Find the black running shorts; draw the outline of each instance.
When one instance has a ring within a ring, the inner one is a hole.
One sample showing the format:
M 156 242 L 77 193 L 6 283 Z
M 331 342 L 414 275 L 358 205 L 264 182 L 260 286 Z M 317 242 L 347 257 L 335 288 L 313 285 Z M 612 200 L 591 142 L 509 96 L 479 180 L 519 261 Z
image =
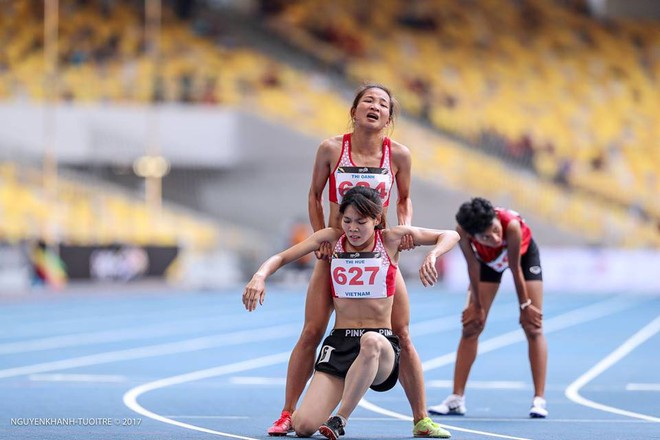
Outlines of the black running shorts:
M 521 265 L 523 272 L 524 279 L 527 281 L 537 280 L 542 282 L 542 272 L 540 258 L 540 253 L 538 247 L 533 239 L 530 242 L 526 253 L 521 256 Z M 503 272 L 498 272 L 493 269 L 484 263 L 480 261 L 480 282 L 487 282 L 500 283 Z
M 394 365 L 391 373 L 385 381 L 379 384 L 369 387 L 376 391 L 387 391 L 395 386 L 398 378 L 400 350 L 399 339 L 390 329 L 333 329 L 328 337 L 324 340 L 318 357 L 315 364 L 315 370 L 339 377 L 345 378 L 350 367 L 358 356 L 360 349 L 360 339 L 363 334 L 371 331 L 379 333 L 386 337 L 392 345 L 395 354 Z

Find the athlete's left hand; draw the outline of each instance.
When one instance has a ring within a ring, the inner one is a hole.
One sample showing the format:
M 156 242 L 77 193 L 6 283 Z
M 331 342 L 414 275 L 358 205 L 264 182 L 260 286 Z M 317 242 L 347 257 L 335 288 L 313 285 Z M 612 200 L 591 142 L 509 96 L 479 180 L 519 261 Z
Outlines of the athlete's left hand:
M 542 312 L 532 304 L 528 306 L 528 307 L 521 311 L 520 316 L 520 324 L 524 327 L 528 325 L 537 328 L 542 328 Z
M 407 234 L 403 236 L 402 235 L 398 250 L 401 251 L 411 250 L 415 248 L 413 236 L 411 234 Z
M 261 306 L 263 304 L 265 296 L 265 281 L 261 277 L 255 276 L 250 281 L 245 288 L 242 299 L 245 307 L 250 312 L 255 310 L 257 306 L 257 300 Z
M 419 271 L 420 275 L 420 279 L 422 283 L 425 287 L 433 286 L 437 280 L 438 276 L 436 268 L 436 256 L 430 252 L 425 258 L 421 266 Z

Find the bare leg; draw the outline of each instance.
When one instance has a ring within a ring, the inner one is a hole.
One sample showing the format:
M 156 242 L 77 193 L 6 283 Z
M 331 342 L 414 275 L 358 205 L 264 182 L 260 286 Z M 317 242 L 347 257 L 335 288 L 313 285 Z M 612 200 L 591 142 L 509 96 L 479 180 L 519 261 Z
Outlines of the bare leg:
M 544 397 L 547 366 L 547 343 L 542 328 L 523 328 L 525 332 L 528 342 L 528 352 L 535 392 L 535 396 Z M 543 285 L 542 281 L 527 281 L 526 284 L 527 291 L 532 301 L 533 306 L 542 311 L 543 289 Z
M 288 366 L 287 375 L 284 410 L 293 412 L 313 371 L 316 350 L 324 335 L 332 312 L 332 302 L 330 290 L 330 276 L 329 263 L 324 260 L 317 260 L 307 290 L 305 309 L 305 321 L 301 335 L 291 354 Z
M 360 352 L 348 371 L 345 381 L 343 394 L 337 414 L 348 419 L 361 399 L 372 384 L 379 384 L 385 381 L 391 373 L 394 366 L 395 354 L 391 344 L 384 335 L 374 332 L 367 332 L 360 338 Z
M 396 281 L 396 289 L 391 319 L 392 323 L 393 332 L 399 337 L 401 349 L 400 358 L 400 372 L 399 379 L 411 407 L 415 424 L 416 423 L 427 416 L 426 407 L 426 399 L 423 372 L 421 361 L 410 337 L 409 330 L 410 314 L 409 299 L 406 286 L 400 271 L 398 271 Z
M 453 393 L 457 395 L 464 396 L 466 385 L 471 368 L 476 358 L 478 347 L 478 339 L 485 326 L 485 320 L 484 325 L 480 327 L 472 326 L 464 326 L 457 351 L 457 355 L 454 372 L 454 380 Z M 479 285 L 480 297 L 482 301 L 482 306 L 485 312 L 487 321 L 488 315 L 500 283 L 489 283 L 481 282 Z M 470 290 L 467 295 L 470 295 Z
M 292 419 L 292 423 L 297 435 L 301 437 L 308 437 L 314 434 L 318 429 L 328 418 L 339 402 L 344 388 L 344 379 L 321 372 L 316 372 L 313 377 L 308 390 L 299 409 L 293 413 Z

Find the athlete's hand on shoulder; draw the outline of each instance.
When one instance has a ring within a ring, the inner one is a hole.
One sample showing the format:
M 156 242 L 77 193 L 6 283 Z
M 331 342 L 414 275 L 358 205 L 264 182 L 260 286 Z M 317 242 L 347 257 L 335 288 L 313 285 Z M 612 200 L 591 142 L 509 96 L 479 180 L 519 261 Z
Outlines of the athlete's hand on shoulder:
M 426 254 L 426 256 L 421 266 L 419 271 L 420 275 L 420 279 L 422 283 L 425 287 L 433 286 L 437 280 L 438 276 L 436 268 L 436 261 L 437 257 L 432 253 Z
M 464 310 L 462 314 L 462 325 L 465 327 L 472 327 L 476 330 L 482 328 L 484 324 L 485 320 L 485 311 L 482 306 L 477 307 L 471 302 Z
M 538 328 L 542 328 L 542 312 L 532 304 L 521 311 L 520 316 L 520 324 L 525 327 L 525 324 L 529 324 L 534 327 Z
M 262 305 L 264 301 L 265 295 L 265 281 L 262 276 L 255 275 L 246 286 L 242 297 L 244 306 L 245 306 L 246 310 L 251 311 L 255 310 L 257 306 L 257 302 Z
M 415 248 L 414 240 L 412 234 L 407 234 L 403 236 L 402 236 L 398 250 L 401 251 L 411 250 Z
M 320 246 L 319 250 L 315 251 L 316 258 L 320 260 L 330 260 L 333 250 L 330 242 L 323 242 Z

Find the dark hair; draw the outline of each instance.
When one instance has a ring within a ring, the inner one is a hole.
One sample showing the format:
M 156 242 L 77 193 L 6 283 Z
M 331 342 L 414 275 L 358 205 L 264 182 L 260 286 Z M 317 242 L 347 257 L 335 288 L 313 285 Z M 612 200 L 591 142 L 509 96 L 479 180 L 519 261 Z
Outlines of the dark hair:
M 475 235 L 483 232 L 491 225 L 493 220 L 496 216 L 496 213 L 492 205 L 487 199 L 476 197 L 467 202 L 463 203 L 460 207 L 455 217 L 461 228 L 470 234 Z
M 366 83 L 358 89 L 355 96 L 350 110 L 351 116 L 357 107 L 359 102 L 363 96 L 369 89 L 376 88 L 383 90 L 388 96 L 390 100 L 389 113 L 389 121 L 393 123 L 395 118 L 398 113 L 398 104 L 392 93 L 389 88 L 379 83 Z
M 349 206 L 353 206 L 356 211 L 362 216 L 374 219 L 383 213 L 383 209 L 382 200 L 377 190 L 367 187 L 358 185 L 352 188 L 345 193 L 339 208 L 339 211 L 342 215 Z M 384 228 L 384 222 L 382 218 L 380 223 L 376 225 L 376 229 L 380 229 Z

